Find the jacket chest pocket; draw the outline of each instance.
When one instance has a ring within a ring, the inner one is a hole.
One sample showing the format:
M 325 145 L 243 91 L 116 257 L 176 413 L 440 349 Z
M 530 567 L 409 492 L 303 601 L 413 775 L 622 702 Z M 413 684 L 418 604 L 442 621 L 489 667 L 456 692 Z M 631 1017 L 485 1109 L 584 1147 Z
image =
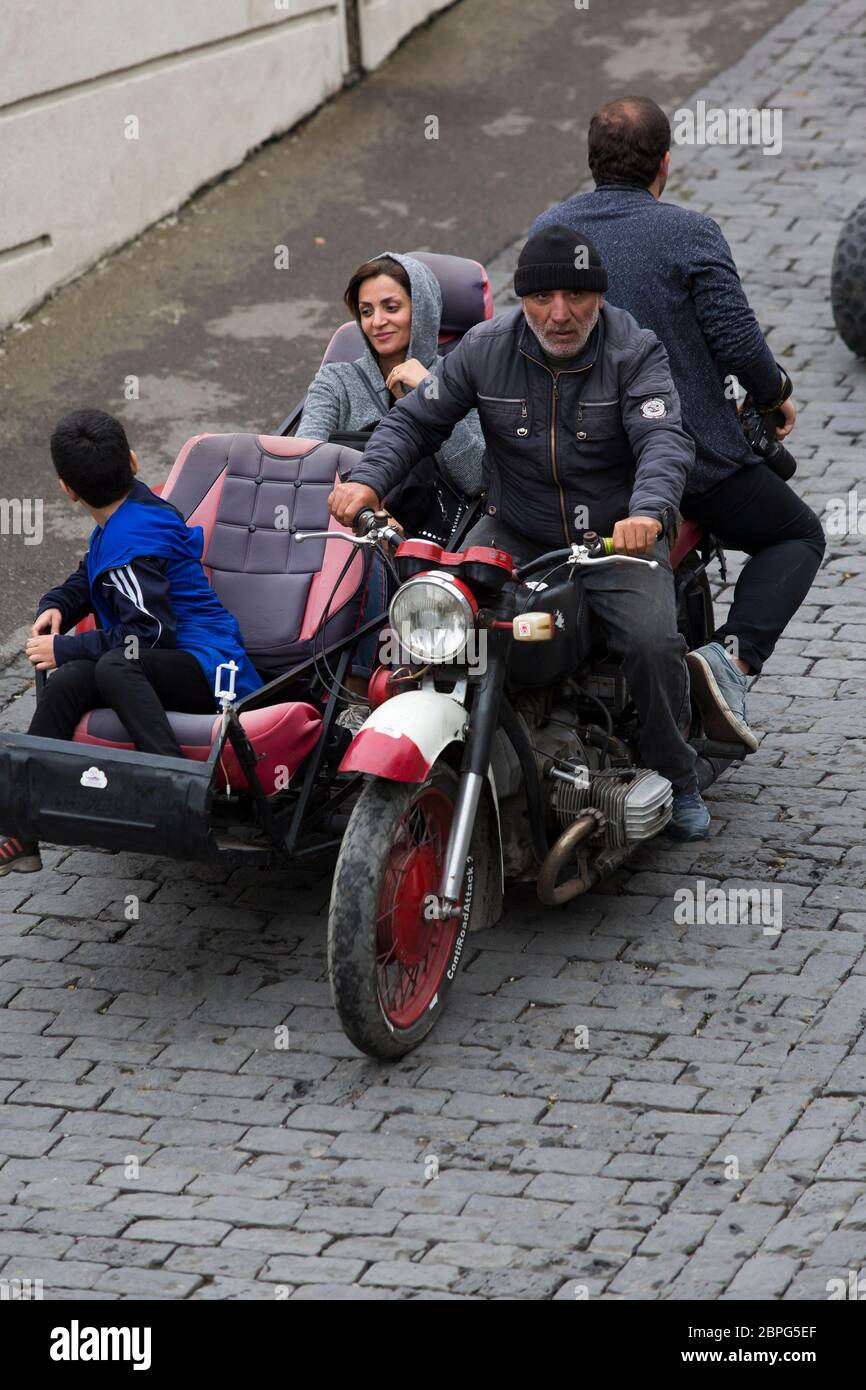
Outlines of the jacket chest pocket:
M 579 402 L 574 423 L 574 433 L 578 442 L 606 441 L 611 440 L 624 433 L 620 401 L 603 402 Z
M 483 432 L 494 437 L 526 438 L 529 434 L 529 423 L 528 403 L 526 398 L 508 398 L 479 395 L 477 397 L 477 407 Z

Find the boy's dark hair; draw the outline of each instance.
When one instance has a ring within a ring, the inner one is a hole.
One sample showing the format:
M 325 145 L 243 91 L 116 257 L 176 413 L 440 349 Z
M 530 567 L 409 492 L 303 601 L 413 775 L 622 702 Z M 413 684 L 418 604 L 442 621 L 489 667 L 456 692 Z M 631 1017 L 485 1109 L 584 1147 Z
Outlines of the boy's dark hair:
M 344 293 L 344 301 L 356 322 L 360 325 L 359 299 L 360 287 L 365 280 L 381 275 L 386 275 L 398 282 L 411 299 L 411 283 L 407 271 L 399 262 L 388 256 L 382 256 L 362 264 L 353 274 Z
M 672 145 L 670 124 L 664 111 L 651 99 L 643 97 L 625 97 L 602 105 L 591 118 L 588 135 L 588 164 L 597 185 L 616 183 L 648 187 L 656 177 L 662 159 Z
M 118 500 L 131 490 L 134 480 L 130 462 L 130 448 L 124 427 L 117 419 L 102 411 L 93 409 L 79 409 L 64 415 L 56 424 L 50 440 L 51 457 L 58 476 L 85 502 L 93 507 L 105 507 Z

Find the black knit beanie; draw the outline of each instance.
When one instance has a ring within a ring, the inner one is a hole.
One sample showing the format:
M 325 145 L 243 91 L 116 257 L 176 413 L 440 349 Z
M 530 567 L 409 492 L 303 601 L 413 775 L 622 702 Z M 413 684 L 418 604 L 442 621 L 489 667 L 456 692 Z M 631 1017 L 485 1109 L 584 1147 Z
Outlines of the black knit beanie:
M 587 235 L 561 224 L 545 227 L 529 238 L 520 253 L 514 279 L 514 289 L 518 298 L 535 292 L 565 290 L 604 292 L 608 286 L 608 277 L 597 250 Z

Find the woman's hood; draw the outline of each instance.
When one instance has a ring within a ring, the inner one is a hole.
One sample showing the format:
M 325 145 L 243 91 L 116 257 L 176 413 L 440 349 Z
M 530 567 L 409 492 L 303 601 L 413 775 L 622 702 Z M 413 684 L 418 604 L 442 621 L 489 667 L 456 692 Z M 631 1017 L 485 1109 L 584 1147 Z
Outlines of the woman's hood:
M 407 352 L 407 358 L 415 358 L 427 367 L 432 366 L 437 355 L 442 306 L 441 290 L 435 273 L 424 263 L 412 257 L 389 250 L 379 253 L 374 259 L 386 256 L 398 262 L 405 270 L 410 280 L 412 311 L 410 343 Z M 365 360 L 378 371 L 378 361 L 365 335 Z

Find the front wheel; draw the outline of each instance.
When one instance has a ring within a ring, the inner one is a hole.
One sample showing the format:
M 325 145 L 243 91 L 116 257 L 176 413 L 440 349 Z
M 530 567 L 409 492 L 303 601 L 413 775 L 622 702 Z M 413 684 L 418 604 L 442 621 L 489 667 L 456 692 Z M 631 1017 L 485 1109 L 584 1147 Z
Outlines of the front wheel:
M 329 911 L 328 960 L 334 1002 L 346 1034 L 359 1049 L 376 1058 L 393 1059 L 406 1054 L 430 1032 L 443 1008 L 445 996 L 457 972 L 473 914 L 476 871 L 470 856 L 459 915 L 440 922 L 424 913 L 440 885 L 459 782 L 449 765 L 437 762 L 423 786 L 374 779 L 366 784 L 350 816 L 336 866 Z

